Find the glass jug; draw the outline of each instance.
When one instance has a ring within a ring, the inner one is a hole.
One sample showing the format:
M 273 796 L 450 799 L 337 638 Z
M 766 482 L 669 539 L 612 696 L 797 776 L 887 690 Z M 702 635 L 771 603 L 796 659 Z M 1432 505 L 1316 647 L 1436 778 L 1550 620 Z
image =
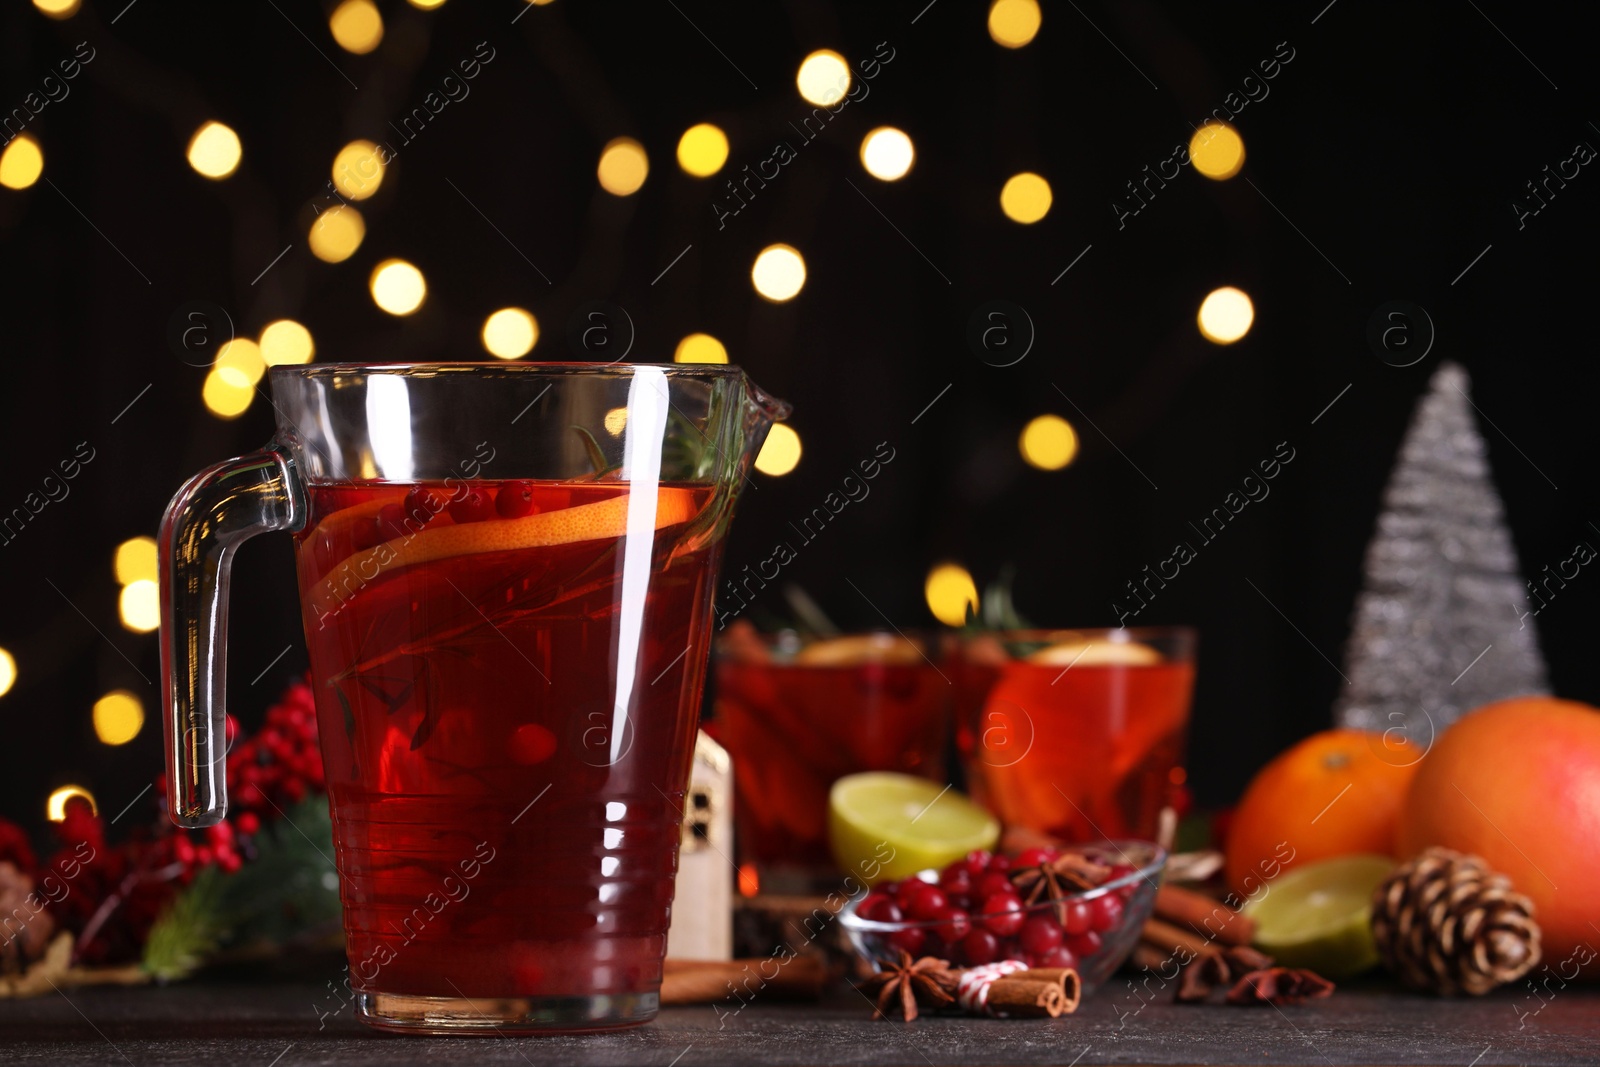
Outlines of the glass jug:
M 657 1011 L 682 814 L 711 633 L 717 570 L 735 499 L 771 423 L 788 412 L 733 366 L 546 364 L 328 365 L 273 368 L 270 379 L 278 430 L 265 450 L 218 464 L 190 479 L 169 505 L 161 529 L 161 650 L 165 689 L 164 729 L 171 817 L 182 827 L 207 827 L 225 816 L 226 597 L 231 556 L 240 541 L 269 530 L 291 530 L 334 833 L 352 990 L 359 1017 L 379 1029 L 431 1033 L 599 1029 L 645 1022 Z

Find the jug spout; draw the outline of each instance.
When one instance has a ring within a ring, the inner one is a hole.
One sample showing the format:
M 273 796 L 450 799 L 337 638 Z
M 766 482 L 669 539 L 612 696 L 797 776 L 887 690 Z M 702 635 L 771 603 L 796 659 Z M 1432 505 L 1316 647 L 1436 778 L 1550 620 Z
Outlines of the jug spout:
M 753 463 L 763 444 L 772 425 L 787 418 L 792 411 L 792 405 L 766 392 L 745 374 L 742 381 L 742 414 L 744 449 L 741 466 L 747 471 Z

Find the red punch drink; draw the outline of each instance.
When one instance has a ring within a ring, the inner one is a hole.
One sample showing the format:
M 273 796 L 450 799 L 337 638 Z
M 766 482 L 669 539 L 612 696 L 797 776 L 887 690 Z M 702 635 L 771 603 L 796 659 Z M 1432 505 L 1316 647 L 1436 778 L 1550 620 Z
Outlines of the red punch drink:
M 829 788 L 840 777 L 863 771 L 892 770 L 943 780 L 950 686 L 918 643 L 892 634 L 861 635 L 816 641 L 795 651 L 761 640 L 747 624 L 736 623 L 719 646 L 715 733 L 733 757 L 736 780 L 735 801 L 740 861 L 769 874 L 786 867 L 797 873 L 833 873 L 827 837 Z
M 1183 759 L 1194 673 L 1192 633 L 1182 628 L 987 635 L 968 642 L 964 677 L 988 679 L 987 697 L 968 706 L 957 740 L 968 767 L 972 793 L 1006 823 L 1044 832 L 1071 842 L 1124 838 L 1157 839 L 1162 808 L 1171 801 Z
M 339 873 L 355 1017 L 382 1031 L 433 1035 L 567 1032 L 639 1025 L 657 1014 L 682 822 L 710 637 L 716 571 L 736 500 L 772 424 L 790 411 L 733 365 L 522 362 L 327 363 L 271 368 L 275 434 L 262 450 L 214 463 L 187 480 L 169 503 L 160 529 L 160 634 L 168 817 L 181 828 L 215 826 L 228 815 L 226 638 L 230 574 L 238 544 L 266 531 L 292 531 Z M 256 786 L 241 772 L 232 784 L 247 795 Z
M 334 825 L 352 988 L 371 997 L 369 1015 L 383 1018 L 435 997 L 478 1005 L 523 997 L 578 1027 L 586 1004 L 635 1004 L 635 1014 L 649 1014 L 661 976 L 681 819 L 703 677 L 718 542 L 695 524 L 713 497 L 710 485 L 633 492 L 620 482 L 455 481 L 430 484 L 310 485 L 307 525 L 296 537 L 300 585 Z

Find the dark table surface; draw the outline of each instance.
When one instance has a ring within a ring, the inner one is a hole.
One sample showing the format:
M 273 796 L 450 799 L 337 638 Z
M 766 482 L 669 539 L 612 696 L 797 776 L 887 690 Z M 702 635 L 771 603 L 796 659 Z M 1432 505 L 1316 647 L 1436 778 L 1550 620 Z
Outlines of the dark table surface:
M 1342 989 L 1327 1001 L 1290 1008 L 1174 1005 L 1164 996 L 1145 1003 L 1117 977 L 1070 1016 L 1046 1022 L 927 1017 L 912 1024 L 870 1020 L 870 1006 L 848 989 L 817 1006 L 754 1002 L 736 1014 L 704 1007 L 666 1009 L 652 1025 L 610 1034 L 535 1038 L 399 1038 L 369 1032 L 345 1012 L 319 1019 L 330 1003 L 327 988 L 308 982 L 197 981 L 169 988 L 82 988 L 22 1002 L 0 1001 L 0 1064 L 169 1064 L 238 1067 L 290 1067 L 297 1064 L 616 1064 L 691 1067 L 708 1064 L 1356 1064 L 1600 1064 L 1600 987 L 1552 986 L 1539 998 L 1524 985 L 1472 1000 L 1437 1000 L 1370 985 Z

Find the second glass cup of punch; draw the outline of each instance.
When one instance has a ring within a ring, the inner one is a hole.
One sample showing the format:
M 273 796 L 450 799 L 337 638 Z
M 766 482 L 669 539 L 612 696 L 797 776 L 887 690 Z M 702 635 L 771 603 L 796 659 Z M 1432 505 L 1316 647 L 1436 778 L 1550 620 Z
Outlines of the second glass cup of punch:
M 1183 762 L 1195 665 L 1195 634 L 1187 628 L 968 631 L 939 635 L 868 633 L 839 637 L 759 636 L 748 624 L 734 623 L 716 644 L 716 705 L 712 729 L 734 758 L 736 819 L 742 891 L 806 892 L 838 882 L 827 839 L 829 788 L 838 778 L 864 771 L 898 771 L 941 782 L 950 780 L 947 753 L 951 724 L 967 790 L 1005 825 L 1074 843 L 1129 838 L 1157 841 L 1185 776 Z

